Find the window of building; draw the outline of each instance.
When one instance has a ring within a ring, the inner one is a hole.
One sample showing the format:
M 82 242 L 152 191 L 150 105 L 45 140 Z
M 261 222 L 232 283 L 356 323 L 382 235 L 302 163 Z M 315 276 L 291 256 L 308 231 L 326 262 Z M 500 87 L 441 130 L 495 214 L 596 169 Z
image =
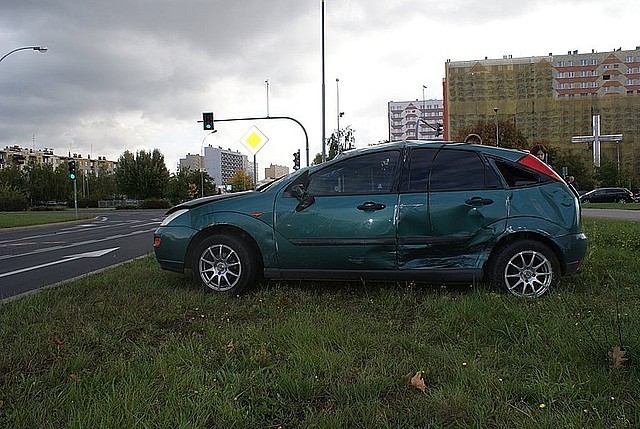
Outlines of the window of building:
M 573 60 L 568 60 L 567 62 L 567 66 L 571 67 L 572 65 L 573 67 Z
M 564 65 L 564 61 L 558 61 L 557 63 L 557 67 L 563 67 Z
M 633 68 L 627 68 L 627 72 L 625 73 L 629 74 L 632 74 L 633 72 Z
M 594 57 L 592 60 L 591 58 L 591 65 L 597 65 L 597 61 Z
M 562 78 L 564 77 L 564 73 L 562 72 L 558 72 L 557 74 L 557 78 Z
M 583 66 L 588 65 L 588 60 L 586 59 L 581 59 L 580 61 L 580 65 Z
M 633 60 L 633 56 L 627 56 L 626 59 L 627 62 L 632 62 Z
M 557 84 L 557 89 L 564 89 L 564 84 L 560 83 Z

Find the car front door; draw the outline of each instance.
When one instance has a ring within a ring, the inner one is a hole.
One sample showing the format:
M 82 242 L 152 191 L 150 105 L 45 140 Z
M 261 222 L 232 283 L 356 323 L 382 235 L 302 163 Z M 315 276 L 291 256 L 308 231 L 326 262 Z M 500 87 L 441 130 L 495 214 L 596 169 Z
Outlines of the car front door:
M 300 201 L 287 189 L 276 199 L 275 216 L 275 235 L 279 265 L 281 271 L 296 270 L 316 271 L 321 270 L 357 271 L 362 270 L 390 270 L 396 268 L 396 225 L 394 221 L 394 213 L 398 196 L 397 192 L 399 151 L 393 150 L 352 157 L 332 163 L 310 175 L 305 190 L 315 199 L 308 207 L 295 211 Z
M 505 230 L 507 217 L 507 194 L 493 170 L 479 154 L 472 150 L 443 148 L 438 150 L 415 148 L 411 151 L 408 179 L 403 182 L 399 198 L 398 235 L 398 260 L 400 269 L 422 269 L 477 268 L 480 254 Z

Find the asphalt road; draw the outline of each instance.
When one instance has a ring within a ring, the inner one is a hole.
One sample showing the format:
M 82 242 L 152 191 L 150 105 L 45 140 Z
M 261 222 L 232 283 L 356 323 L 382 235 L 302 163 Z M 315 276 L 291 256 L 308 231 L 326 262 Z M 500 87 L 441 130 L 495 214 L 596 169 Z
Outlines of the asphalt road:
M 95 218 L 79 222 L 55 224 L 29 228 L 21 228 L 0 232 L 0 299 L 5 301 L 44 287 L 55 285 L 153 252 L 153 233 L 162 221 L 164 210 L 124 210 L 97 213 Z
M 640 210 L 611 209 L 582 209 L 583 216 L 588 217 L 606 218 L 613 219 L 640 221 Z

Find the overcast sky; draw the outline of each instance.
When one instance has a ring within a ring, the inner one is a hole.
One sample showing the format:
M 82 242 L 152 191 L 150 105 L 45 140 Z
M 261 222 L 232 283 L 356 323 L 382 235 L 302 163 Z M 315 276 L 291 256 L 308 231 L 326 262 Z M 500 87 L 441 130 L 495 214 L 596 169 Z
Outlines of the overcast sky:
M 56 154 L 77 153 L 116 160 L 124 151 L 160 149 L 171 172 L 175 171 L 179 157 L 200 153 L 202 143 L 252 154 L 238 141 L 255 124 L 270 140 L 257 155 L 261 178 L 270 163 L 291 166 L 293 151 L 302 149 L 302 165 L 306 165 L 304 135 L 296 123 L 279 120 L 216 124 L 217 133 L 208 135 L 197 122 L 203 111 L 213 111 L 216 118 L 267 116 L 267 93 L 265 80 L 269 80 L 269 112 L 271 116 L 293 116 L 308 130 L 311 158 L 321 151 L 322 131 L 321 0 L 0 0 L 0 56 L 20 46 L 47 45 L 49 52 L 22 51 L 11 54 L 0 63 L 0 146 L 15 145 L 30 148 L 53 148 Z M 633 49 L 640 44 L 637 22 L 638 0 L 486 0 L 327 0 L 325 5 L 326 137 L 337 127 L 336 77 L 339 81 L 340 110 L 344 112 L 340 125 L 354 127 L 358 148 L 388 138 L 387 102 L 421 99 L 425 85 L 427 98 L 441 98 L 445 62 L 489 58 L 538 56 L 575 50 L 582 52 Z

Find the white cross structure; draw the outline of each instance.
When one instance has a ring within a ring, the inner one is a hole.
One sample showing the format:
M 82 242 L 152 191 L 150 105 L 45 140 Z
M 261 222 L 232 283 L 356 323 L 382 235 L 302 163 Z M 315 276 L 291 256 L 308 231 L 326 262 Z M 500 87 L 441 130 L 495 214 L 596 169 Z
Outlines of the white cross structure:
M 575 136 L 571 138 L 572 143 L 593 142 L 593 162 L 595 167 L 600 167 L 600 142 L 607 141 L 612 141 L 618 143 L 622 140 L 622 134 L 600 135 L 600 115 L 593 115 L 592 122 L 592 135 L 588 136 Z

